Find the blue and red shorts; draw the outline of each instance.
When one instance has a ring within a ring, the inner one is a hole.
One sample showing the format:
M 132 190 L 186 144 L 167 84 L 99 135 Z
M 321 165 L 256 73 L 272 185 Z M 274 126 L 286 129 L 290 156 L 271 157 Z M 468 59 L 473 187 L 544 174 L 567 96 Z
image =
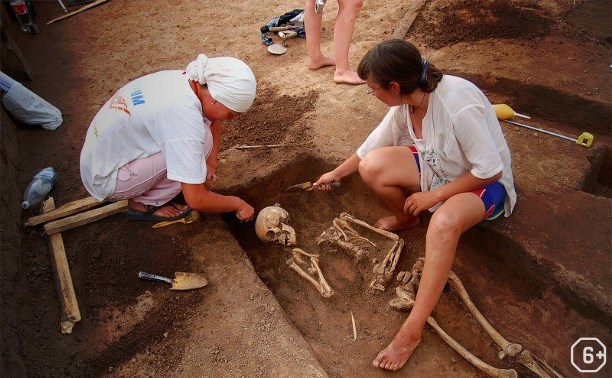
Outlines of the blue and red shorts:
M 483 220 L 494 220 L 504 213 L 504 200 L 506 195 L 506 191 L 502 184 L 498 181 L 497 181 L 478 189 L 471 191 L 479 196 L 483 202 L 485 207 L 485 212 Z M 419 173 L 421 172 L 420 161 L 416 147 L 410 145 L 410 149 L 415 159 Z

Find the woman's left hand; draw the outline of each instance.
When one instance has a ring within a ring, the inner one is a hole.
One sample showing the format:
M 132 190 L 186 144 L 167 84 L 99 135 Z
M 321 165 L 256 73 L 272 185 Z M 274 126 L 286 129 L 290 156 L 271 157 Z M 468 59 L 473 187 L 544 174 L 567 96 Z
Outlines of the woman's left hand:
M 440 201 L 435 194 L 430 191 L 425 192 L 420 192 L 414 193 L 408 197 L 405 201 L 404 206 L 404 212 L 411 215 L 416 216 L 421 212 L 430 208 Z

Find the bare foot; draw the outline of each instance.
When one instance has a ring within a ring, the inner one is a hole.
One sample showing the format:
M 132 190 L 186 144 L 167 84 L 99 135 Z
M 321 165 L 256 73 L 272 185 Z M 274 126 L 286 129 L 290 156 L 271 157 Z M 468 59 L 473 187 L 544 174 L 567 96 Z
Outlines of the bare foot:
M 392 342 L 384 349 L 379 353 L 373 362 L 373 366 L 388 370 L 393 370 L 393 371 L 401 369 L 408 360 L 413 352 L 422 340 L 420 338 L 406 346 L 393 346 L 394 342 Z
M 322 56 L 318 58 L 314 58 L 309 60 L 308 67 L 310 70 L 314 70 L 327 66 L 331 66 L 335 65 L 335 62 L 333 58 L 324 56 L 322 54 Z
M 367 81 L 361 79 L 356 72 L 348 70 L 347 71 L 341 72 L 336 71 L 334 75 L 334 82 L 338 84 L 344 83 L 345 84 L 349 84 L 356 85 L 365 84 L 366 82 Z
M 402 221 L 397 219 L 397 217 L 393 216 L 389 216 L 384 218 L 379 219 L 373 226 L 387 231 L 395 232 L 403 230 L 417 226 L 420 222 L 420 217 L 415 217 L 410 220 L 406 220 Z
M 179 215 L 185 211 L 188 207 L 187 205 L 183 205 L 175 203 L 170 203 L 161 207 L 156 211 L 152 215 L 162 218 L 171 218 Z M 145 213 L 150 205 L 146 205 L 135 201 L 130 199 L 128 203 L 129 208 L 135 211 L 141 212 Z

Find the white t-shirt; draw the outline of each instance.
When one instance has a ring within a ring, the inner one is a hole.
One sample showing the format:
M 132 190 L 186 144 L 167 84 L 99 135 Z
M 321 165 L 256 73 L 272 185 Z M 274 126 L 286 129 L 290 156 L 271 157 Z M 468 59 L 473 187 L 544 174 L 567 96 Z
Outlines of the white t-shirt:
M 500 182 L 506 190 L 507 194 L 504 204 L 505 215 L 510 216 L 516 202 L 516 195 L 511 167 L 511 159 L 510 152 L 493 108 L 484 94 L 472 83 L 459 77 L 444 75 L 436 89 L 430 94 L 428 108 L 422 123 L 422 139 L 416 138 L 409 115 L 409 105 L 392 106 L 382 121 L 357 150 L 357 154 L 362 160 L 372 149 L 389 146 L 413 145 L 417 148 L 421 166 L 421 191 L 432 190 L 449 182 L 469 171 L 477 178 L 486 179 L 502 171 Z M 429 210 L 434 212 L 440 203 Z
M 161 151 L 166 161 L 168 179 L 193 184 L 204 183 L 206 176 L 206 158 L 210 153 L 213 143 L 209 120 L 204 117 L 200 101 L 190 86 L 187 78 L 181 70 L 162 71 L 141 77 L 129 83 L 114 94 L 97 113 L 89 127 L 81 154 L 80 167 L 82 180 L 89 193 L 98 200 L 107 199 L 115 190 L 117 173 L 119 168 L 132 161 L 150 156 Z

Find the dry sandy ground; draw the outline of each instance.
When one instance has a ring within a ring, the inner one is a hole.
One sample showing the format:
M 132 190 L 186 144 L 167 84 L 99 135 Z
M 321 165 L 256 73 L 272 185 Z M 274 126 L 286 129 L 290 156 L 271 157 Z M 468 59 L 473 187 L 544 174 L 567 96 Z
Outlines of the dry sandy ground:
M 366 377 L 393 375 L 371 367 L 371 359 L 387 344 L 406 317 L 386 305 L 394 296 L 393 284 L 382 294 L 367 289 L 372 266 L 322 250 L 322 266 L 337 295 L 327 300 L 285 266 L 289 250 L 263 244 L 254 237 L 252 224 L 239 224 L 230 216 L 206 215 L 201 223 L 152 230 L 148 225 L 129 223 L 122 214 L 63 233 L 82 317 L 70 336 L 58 332 L 60 315 L 46 245 L 39 228 L 19 228 L 22 252 L 13 299 L 17 318 L 11 324 L 20 340 L 19 351 L 27 376 L 230 376 L 234 377 L 301 376 Z M 569 141 L 503 124 L 512 153 L 520 205 L 513 217 L 474 228 L 461 239 L 455 268 L 479 308 L 502 334 L 548 361 L 565 376 L 577 375 L 569 356 L 572 343 L 582 336 L 596 336 L 610 346 L 610 278 L 611 184 L 609 155 L 611 108 L 610 8 L 605 0 L 487 1 L 427 1 L 406 37 L 443 70 L 474 80 L 494 102 L 505 102 L 532 116 L 532 124 L 572 136 L 590 130 L 597 143 L 590 150 Z M 63 13 L 57 2 L 36 2 L 40 35 L 25 35 L 10 21 L 3 22 L 34 69 L 35 80 L 27 82 L 11 51 L 2 50 L 3 69 L 63 111 L 65 123 L 54 132 L 19 127 L 16 132 L 20 148 L 17 186 L 24 189 L 34 171 L 51 164 L 61 175 L 53 194 L 59 205 L 87 196 L 78 174 L 79 153 L 90 119 L 113 92 L 131 79 L 157 70 L 182 68 L 201 52 L 211 56 L 234 55 L 249 63 L 258 78 L 258 96 L 252 110 L 226 125 L 219 168 L 220 180 L 212 189 L 224 193 L 240 193 L 259 209 L 277 202 L 290 211 L 302 249 L 318 251 L 315 240 L 343 210 L 371 223 L 384 213 L 384 208 L 356 176 L 348 179 L 340 190 L 330 193 L 281 193 L 285 186 L 315 178 L 351 154 L 385 113 L 386 107 L 365 93 L 366 87 L 333 84 L 333 69 L 307 70 L 305 40 L 289 40 L 286 55 L 270 56 L 261 42 L 259 30 L 269 19 L 304 4 L 273 1 L 182 1 L 162 2 L 114 0 L 49 26 L 44 22 Z M 523 376 L 531 373 L 511 359 L 497 360 L 497 347 L 467 312 L 458 297 L 448 289 L 433 314 L 444 328 L 477 356 L 498 367 L 513 367 Z M 369 48 L 392 35 L 408 8 L 406 0 L 366 1 L 357 21 L 351 52 L 353 68 Z M 399 375 L 469 377 L 480 374 L 428 328 L 421 345 Z M 200 271 L 208 277 L 210 285 L 196 292 L 170 292 L 165 285 L 137 280 L 136 273 L 141 270 L 170 275 L 175 271 Z M 408 270 L 423 251 L 425 224 L 399 235 L 407 242 L 397 269 Z M 331 54 L 333 25 L 337 3 L 330 0 L 324 10 L 323 50 Z M 235 145 L 298 143 L 288 149 L 238 150 Z M 19 223 L 34 213 L 11 212 Z M 355 318 L 358 337 L 354 340 L 350 314 Z M 595 376 L 610 376 L 609 365 Z

